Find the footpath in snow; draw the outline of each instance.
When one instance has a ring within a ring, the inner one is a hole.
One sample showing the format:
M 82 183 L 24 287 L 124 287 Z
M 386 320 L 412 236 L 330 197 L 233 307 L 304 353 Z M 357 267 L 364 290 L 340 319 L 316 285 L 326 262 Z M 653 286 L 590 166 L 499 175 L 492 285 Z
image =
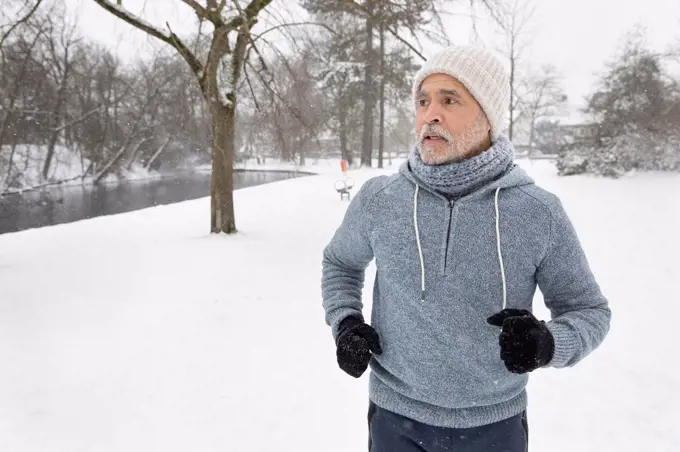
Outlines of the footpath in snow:
M 341 220 L 347 205 L 332 188 L 341 173 L 332 172 L 235 191 L 238 236 L 209 236 L 209 199 L 205 199 L 0 236 L 0 450 L 16 452 L 280 451 L 351 452 L 366 450 L 366 375 L 357 381 L 337 369 L 333 341 L 323 319 L 320 296 L 321 252 Z M 574 369 L 537 371 L 529 385 L 531 450 L 557 452 L 670 452 L 680 450 L 680 367 L 676 359 L 676 323 L 680 310 L 677 293 L 680 217 L 680 176 L 664 174 L 643 174 L 615 181 L 586 177 L 558 178 L 550 162 L 521 163 L 545 187 L 560 195 L 578 230 L 593 267 L 613 310 L 612 331 L 602 347 Z M 358 185 L 375 174 L 395 172 L 396 165 L 386 170 L 360 170 L 350 173 Z M 365 293 L 368 311 L 374 268 L 370 267 Z M 536 302 L 538 316 L 548 317 L 539 293 Z

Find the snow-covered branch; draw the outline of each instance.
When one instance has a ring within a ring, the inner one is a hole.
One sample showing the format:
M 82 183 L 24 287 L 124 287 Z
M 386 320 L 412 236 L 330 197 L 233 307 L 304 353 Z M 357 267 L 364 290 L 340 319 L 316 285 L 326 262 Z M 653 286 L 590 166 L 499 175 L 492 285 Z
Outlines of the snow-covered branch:
M 273 1 L 271 0 L 251 0 L 249 4 L 245 8 L 238 16 L 233 18 L 225 24 L 228 30 L 236 30 L 245 24 L 250 28 L 254 23 L 259 13 Z M 236 4 L 237 10 L 240 9 L 240 5 Z
M 180 0 L 184 3 L 191 7 L 196 13 L 199 18 L 206 18 L 207 14 L 208 14 L 206 9 L 201 5 L 194 0 Z
M 113 3 L 109 0 L 92 0 L 103 8 L 122 20 L 156 38 L 173 46 L 187 62 L 194 73 L 198 75 L 203 73 L 203 66 L 197 58 L 186 45 L 182 42 L 180 38 L 170 30 L 168 31 L 161 29 L 150 23 L 121 6 Z
M 288 28 L 296 26 L 304 26 L 311 25 L 318 26 L 324 29 L 329 32 L 335 37 L 339 37 L 338 33 L 326 24 L 319 22 L 294 22 L 292 23 L 287 23 L 279 24 L 265 30 L 258 34 L 253 36 L 252 41 L 254 42 L 261 38 L 266 34 L 283 28 Z
M 170 43 L 171 37 L 170 33 L 164 30 L 159 28 L 136 15 L 119 4 L 115 4 L 108 0 L 93 0 L 106 10 L 133 26 L 163 41 Z
M 168 136 L 166 138 L 155 153 L 152 156 L 148 161 L 145 166 L 145 170 L 149 171 L 150 168 L 153 163 L 167 146 L 171 139 L 171 138 L 172 137 Z
M 0 49 L 2 49 L 5 41 L 19 25 L 27 22 L 39 7 L 43 0 L 37 0 L 31 9 L 21 18 L 17 21 L 5 32 L 4 32 L 0 38 Z
M 91 116 L 95 113 L 100 112 L 103 106 L 99 106 L 86 113 L 80 117 L 68 123 L 63 124 L 53 130 L 56 132 L 60 132 L 67 128 L 75 125 L 85 120 Z

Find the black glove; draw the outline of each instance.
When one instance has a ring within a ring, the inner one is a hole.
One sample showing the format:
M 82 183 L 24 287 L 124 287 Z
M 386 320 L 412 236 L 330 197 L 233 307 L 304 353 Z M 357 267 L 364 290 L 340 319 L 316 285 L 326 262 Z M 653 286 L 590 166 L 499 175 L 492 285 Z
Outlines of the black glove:
M 494 326 L 502 328 L 499 338 L 500 350 L 500 356 L 509 371 L 518 374 L 529 372 L 546 365 L 552 360 L 554 349 L 554 339 L 544 321 L 539 321 L 533 314 L 526 310 L 514 309 L 505 309 L 487 318 L 487 322 Z
M 339 333 L 337 339 L 337 360 L 340 368 L 353 377 L 358 378 L 366 371 L 371 357 L 371 353 L 378 354 L 382 353 L 377 332 L 370 326 L 357 317 L 353 316 L 349 316 L 343 319 L 339 326 Z

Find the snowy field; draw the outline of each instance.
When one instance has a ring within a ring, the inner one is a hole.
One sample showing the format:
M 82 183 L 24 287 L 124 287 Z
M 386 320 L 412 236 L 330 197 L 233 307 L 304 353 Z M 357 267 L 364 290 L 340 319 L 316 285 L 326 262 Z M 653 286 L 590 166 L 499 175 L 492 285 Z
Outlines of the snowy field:
M 366 450 L 366 375 L 357 381 L 337 369 L 330 331 L 323 320 L 320 296 L 321 252 L 342 218 L 346 205 L 332 189 L 339 172 L 325 171 L 319 175 L 236 191 L 238 237 L 208 236 L 209 200 L 205 199 L 0 236 L 0 451 L 17 452 L 283 451 L 308 452 L 353 452 Z M 600 348 L 574 369 L 535 371 L 529 385 L 530 449 L 543 452 L 680 452 L 680 376 L 676 334 L 680 305 L 678 294 L 680 242 L 680 175 L 642 174 L 615 181 L 584 177 L 558 178 L 550 162 L 522 163 L 540 184 L 560 195 L 576 226 L 604 293 L 610 298 L 613 314 L 611 334 Z M 351 175 L 360 184 L 379 170 L 356 170 Z M 538 315 L 548 316 L 538 294 L 536 302 Z

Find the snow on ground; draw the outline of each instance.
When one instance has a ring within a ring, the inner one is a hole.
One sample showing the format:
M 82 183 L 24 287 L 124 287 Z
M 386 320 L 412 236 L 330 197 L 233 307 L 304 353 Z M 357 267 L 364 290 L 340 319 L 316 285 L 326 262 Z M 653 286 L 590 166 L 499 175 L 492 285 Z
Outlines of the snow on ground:
M 27 145 L 16 145 L 13 155 L 11 146 L 1 146 L 0 151 L 0 192 L 5 190 L 9 184 L 13 188 L 28 188 L 45 183 L 42 174 L 47 152 L 47 146 Z M 48 174 L 48 180 L 67 180 L 76 178 L 84 173 L 89 164 L 89 160 L 85 159 L 81 160 L 77 154 L 64 146 L 56 145 Z M 12 167 L 9 173 L 9 163 L 10 155 L 12 159 Z
M 81 177 L 89 167 L 90 161 L 80 156 L 68 148 L 60 145 L 56 145 L 47 180 L 42 175 L 47 152 L 47 145 L 17 145 L 12 155 L 11 146 L 0 146 L 0 193 L 28 190 L 45 184 L 63 181 L 63 185 L 92 184 L 92 176 Z M 124 180 L 139 180 L 163 177 L 159 172 L 148 170 L 138 163 L 134 163 L 131 167 L 120 170 L 118 175 L 115 171 L 110 173 L 103 179 L 102 183 L 114 183 Z M 10 172 L 9 161 L 12 156 L 12 164 Z
M 263 162 L 258 163 L 256 158 L 249 158 L 235 164 L 235 169 L 246 170 L 279 171 L 291 171 L 310 172 L 316 174 L 331 174 L 338 175 L 341 167 L 341 158 L 307 158 L 303 165 L 293 161 L 276 158 L 266 157 Z M 195 166 L 195 171 L 211 171 L 211 166 L 209 163 Z M 393 167 L 395 167 L 405 158 L 393 158 Z M 374 158 L 372 162 L 374 167 L 378 167 L 378 159 Z M 384 162 L 385 167 L 389 166 L 387 157 L 385 157 Z M 358 159 L 353 164 L 359 165 Z
M 238 236 L 209 236 L 209 199 L 205 199 L 0 236 L 0 450 L 17 452 L 84 451 L 296 451 L 352 452 L 366 449 L 366 376 L 357 381 L 337 370 L 331 334 L 324 322 L 320 296 L 321 251 L 340 222 L 347 205 L 332 189 L 340 171 L 240 190 L 235 193 Z M 676 359 L 675 320 L 680 313 L 677 294 L 680 217 L 680 175 L 644 174 L 618 180 L 583 177 L 558 178 L 550 162 L 521 162 L 542 185 L 558 193 L 574 220 L 601 285 L 611 301 L 613 312 L 612 332 L 601 348 L 574 369 L 541 369 L 530 378 L 530 450 L 558 452 L 680 451 L 680 373 Z M 359 184 L 380 171 L 359 169 L 350 174 Z M 547 315 L 537 296 L 538 314 Z

